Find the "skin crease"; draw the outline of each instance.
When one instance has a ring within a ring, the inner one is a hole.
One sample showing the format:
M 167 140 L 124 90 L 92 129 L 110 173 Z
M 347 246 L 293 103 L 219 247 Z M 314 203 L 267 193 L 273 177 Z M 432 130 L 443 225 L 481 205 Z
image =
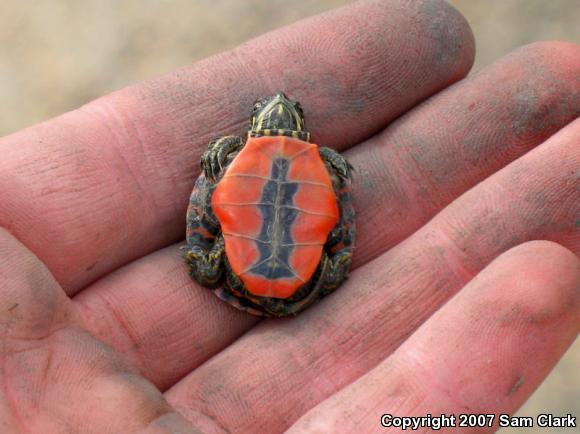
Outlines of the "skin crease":
M 579 46 L 563 43 L 544 43 L 522 48 L 478 74 L 449 87 L 467 73 L 473 58 L 473 42 L 468 26 L 455 11 L 439 1 L 391 1 L 359 3 L 307 20 L 175 73 L 112 94 L 66 115 L 0 140 L 0 186 L 0 256 L 0 362 L 0 422 L 3 432 L 283 432 L 300 419 L 293 432 L 312 432 L 340 421 L 377 430 L 385 406 L 395 403 L 402 412 L 431 410 L 435 392 L 450 400 L 450 406 L 512 412 L 531 394 L 578 333 L 579 251 L 577 172 L 580 166 L 579 121 Z M 191 281 L 173 243 L 182 237 L 185 208 L 200 156 L 211 136 L 242 132 L 253 98 L 274 92 L 280 85 L 303 105 L 314 142 L 344 150 L 355 167 L 355 195 L 360 238 L 353 275 L 343 288 L 296 318 L 261 322 L 221 302 Z M 254 76 L 255 66 L 269 49 L 285 53 Z M 499 349 L 489 354 L 489 365 L 472 349 L 478 345 Z M 436 358 L 432 348 L 445 350 L 445 359 Z M 345 409 L 344 393 L 357 405 Z M 464 378 L 479 378 L 467 388 Z M 248 86 L 230 88 L 238 80 Z M 470 322 L 477 316 L 480 329 Z M 292 62 L 298 54 L 305 62 Z

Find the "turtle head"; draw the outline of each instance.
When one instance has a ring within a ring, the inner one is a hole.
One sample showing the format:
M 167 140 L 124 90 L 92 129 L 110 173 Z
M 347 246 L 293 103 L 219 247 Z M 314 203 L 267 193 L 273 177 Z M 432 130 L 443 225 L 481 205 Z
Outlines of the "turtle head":
M 271 136 L 288 136 L 300 139 L 305 141 L 309 141 L 309 133 L 305 129 L 304 116 L 300 103 L 288 99 L 284 93 L 280 92 L 270 97 L 262 98 L 255 102 L 250 120 L 250 130 L 248 134 L 250 137 Z

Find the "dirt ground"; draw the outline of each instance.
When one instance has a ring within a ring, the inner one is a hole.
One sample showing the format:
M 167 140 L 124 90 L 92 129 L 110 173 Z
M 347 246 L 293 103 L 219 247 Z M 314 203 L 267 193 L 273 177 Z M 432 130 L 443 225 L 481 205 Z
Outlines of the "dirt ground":
M 3 52 L 0 61 L 0 135 L 4 135 L 77 107 L 94 98 L 134 82 L 169 71 L 230 47 L 250 38 L 299 19 L 348 3 L 344 0 L 293 0 L 244 0 L 147 0 L 105 0 L 97 2 L 90 0 L 29 1 L 3 0 L 0 4 L 0 42 Z M 518 46 L 538 40 L 559 39 L 580 42 L 580 0 L 450 0 L 468 19 L 476 36 L 477 54 L 474 70 L 480 69 Z M 542 386 L 521 410 L 519 414 L 535 416 L 540 413 L 575 414 L 580 417 L 580 346 L 577 342 Z M 552 431 L 535 429 L 520 430 L 526 433 Z M 508 432 L 516 433 L 521 431 L 514 429 Z

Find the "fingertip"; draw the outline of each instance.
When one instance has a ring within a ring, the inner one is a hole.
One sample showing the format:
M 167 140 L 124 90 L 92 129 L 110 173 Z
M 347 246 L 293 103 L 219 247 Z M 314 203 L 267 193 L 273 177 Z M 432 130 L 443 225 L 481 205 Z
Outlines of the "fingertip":
M 524 402 L 541 382 L 574 340 L 579 331 L 580 261 L 572 252 L 554 242 L 539 240 L 524 243 L 507 250 L 490 263 L 452 299 L 429 319 L 383 366 L 382 374 L 392 377 L 388 385 L 394 387 L 397 379 L 405 378 L 405 397 L 423 396 L 421 403 L 413 402 L 411 406 L 421 405 L 436 408 L 480 411 L 513 412 Z M 398 368 L 391 372 L 389 366 Z
M 572 315 L 577 317 L 580 306 L 578 299 L 580 295 L 580 261 L 574 253 L 553 241 L 537 240 L 527 242 L 512 248 L 501 255 L 491 264 L 489 273 L 494 273 L 497 278 L 505 279 L 501 286 L 509 289 L 509 291 L 496 291 L 499 298 L 498 305 L 508 308 L 498 308 L 498 312 L 505 311 L 516 312 L 528 322 L 537 325 L 561 320 Z
M 428 0 L 419 3 L 423 18 L 428 25 L 426 25 L 430 37 L 437 43 L 437 49 L 433 50 L 434 65 L 455 70 L 454 81 L 466 75 L 473 65 L 475 57 L 475 37 L 467 19 L 453 6 L 445 0 Z

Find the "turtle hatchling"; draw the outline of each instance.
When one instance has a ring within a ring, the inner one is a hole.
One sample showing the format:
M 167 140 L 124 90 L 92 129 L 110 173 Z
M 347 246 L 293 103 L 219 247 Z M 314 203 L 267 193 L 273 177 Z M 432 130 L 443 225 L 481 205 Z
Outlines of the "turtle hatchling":
M 202 173 L 195 183 L 187 213 L 185 257 L 191 276 L 203 286 L 212 290 L 217 296 L 241 310 L 257 315 L 279 317 L 296 314 L 320 298 L 334 291 L 348 276 L 353 251 L 355 234 L 355 216 L 350 193 L 352 167 L 343 156 L 329 148 L 310 143 L 310 134 L 305 128 L 303 111 L 299 103 L 291 100 L 281 93 L 260 99 L 254 104 L 250 119 L 250 127 L 245 140 L 238 136 L 225 136 L 212 141 L 201 158 Z

